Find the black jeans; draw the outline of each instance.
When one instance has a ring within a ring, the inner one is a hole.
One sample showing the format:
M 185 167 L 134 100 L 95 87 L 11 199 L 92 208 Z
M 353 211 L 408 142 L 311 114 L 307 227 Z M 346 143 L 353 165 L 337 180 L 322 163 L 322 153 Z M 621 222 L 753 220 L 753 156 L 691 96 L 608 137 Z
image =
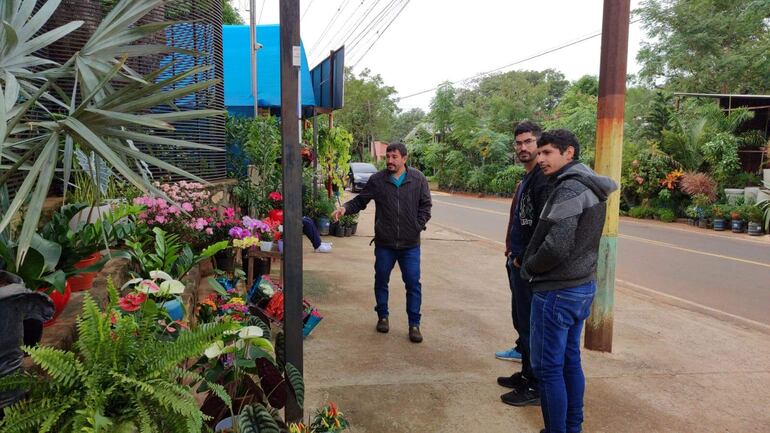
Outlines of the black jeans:
M 532 370 L 531 362 L 530 331 L 530 323 L 532 299 L 532 293 L 531 288 L 528 282 L 521 278 L 519 268 L 513 267 L 512 258 L 508 258 L 506 262 L 506 268 L 508 272 L 509 279 L 509 283 L 512 293 L 512 319 L 514 327 L 520 336 L 516 341 L 516 349 L 522 356 L 522 376 L 528 380 L 532 388 L 537 389 L 537 380 Z

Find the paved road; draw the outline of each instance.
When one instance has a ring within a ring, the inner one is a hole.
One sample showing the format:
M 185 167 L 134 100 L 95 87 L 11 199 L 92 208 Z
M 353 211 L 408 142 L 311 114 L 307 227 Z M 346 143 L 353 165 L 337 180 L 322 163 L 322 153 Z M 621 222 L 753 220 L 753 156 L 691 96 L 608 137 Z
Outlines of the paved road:
M 703 230 L 694 230 L 678 224 L 666 225 L 625 220 L 621 220 L 618 250 L 617 280 L 632 289 L 658 291 L 711 308 L 747 319 L 770 325 L 770 242 L 765 238 L 758 240 L 745 236 L 729 237 Z M 510 201 L 476 198 L 434 193 L 432 222 L 496 242 L 501 243 L 501 257 Z

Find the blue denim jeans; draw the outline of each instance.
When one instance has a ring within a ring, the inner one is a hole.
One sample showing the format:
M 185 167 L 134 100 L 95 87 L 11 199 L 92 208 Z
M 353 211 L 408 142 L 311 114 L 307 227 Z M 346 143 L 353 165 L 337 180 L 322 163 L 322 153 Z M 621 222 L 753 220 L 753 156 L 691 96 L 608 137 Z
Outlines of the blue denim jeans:
M 320 237 L 319 232 L 313 220 L 306 216 L 303 216 L 303 233 L 311 242 L 314 249 L 316 249 L 320 246 L 322 242 Z
M 421 301 L 420 266 L 420 245 L 412 248 L 399 250 L 382 247 L 375 247 L 375 282 L 374 287 L 376 303 L 375 310 L 380 318 L 388 317 L 388 287 L 391 272 L 397 261 L 406 287 L 406 303 L 409 325 L 419 326 L 421 317 L 420 311 Z
M 509 283 L 512 294 L 512 317 L 513 325 L 518 334 L 515 344 L 516 349 L 522 356 L 522 374 L 530 383 L 533 388 L 537 388 L 537 381 L 531 367 L 530 330 L 530 324 L 532 297 L 532 292 L 529 283 L 520 277 L 520 269 L 515 267 L 512 262 L 513 259 L 509 257 L 506 262 L 506 267 L 509 278 Z
M 583 399 L 585 387 L 585 380 L 581 365 L 580 352 L 580 338 L 585 319 L 589 316 L 591 304 L 596 290 L 595 280 L 580 286 L 558 290 L 534 293 L 532 302 L 531 325 L 531 335 L 532 367 L 538 379 L 541 398 L 541 408 L 547 433 L 577 433 L 581 431 L 583 419 Z

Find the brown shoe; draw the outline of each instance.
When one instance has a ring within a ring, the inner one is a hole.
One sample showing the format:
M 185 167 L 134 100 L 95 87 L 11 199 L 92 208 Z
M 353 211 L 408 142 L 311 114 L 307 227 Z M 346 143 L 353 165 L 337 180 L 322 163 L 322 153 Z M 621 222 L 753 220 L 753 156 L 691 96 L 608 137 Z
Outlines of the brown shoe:
M 419 343 L 423 341 L 423 338 L 421 334 L 419 326 L 410 326 L 409 329 L 409 338 L 411 342 L 415 343 Z
M 387 317 L 385 317 L 379 319 L 376 326 L 376 330 L 381 333 L 388 333 L 389 331 L 389 322 Z

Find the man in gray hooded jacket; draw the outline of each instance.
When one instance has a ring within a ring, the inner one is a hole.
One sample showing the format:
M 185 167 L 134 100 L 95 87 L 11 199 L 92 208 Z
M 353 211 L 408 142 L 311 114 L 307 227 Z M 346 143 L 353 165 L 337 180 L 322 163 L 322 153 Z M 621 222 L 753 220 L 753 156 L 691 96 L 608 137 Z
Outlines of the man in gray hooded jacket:
M 546 203 L 532 238 L 525 253 L 521 274 L 530 284 L 533 294 L 531 316 L 530 343 L 532 368 L 539 382 L 541 406 L 547 433 L 578 433 L 582 430 L 585 381 L 580 360 L 580 336 L 585 319 L 589 316 L 591 304 L 596 290 L 596 271 L 599 246 L 606 214 L 606 201 L 609 194 L 617 189 L 617 184 L 610 178 L 598 175 L 585 165 L 578 163 L 580 146 L 574 134 L 566 130 L 545 131 L 538 141 L 538 164 L 553 186 L 553 190 Z

